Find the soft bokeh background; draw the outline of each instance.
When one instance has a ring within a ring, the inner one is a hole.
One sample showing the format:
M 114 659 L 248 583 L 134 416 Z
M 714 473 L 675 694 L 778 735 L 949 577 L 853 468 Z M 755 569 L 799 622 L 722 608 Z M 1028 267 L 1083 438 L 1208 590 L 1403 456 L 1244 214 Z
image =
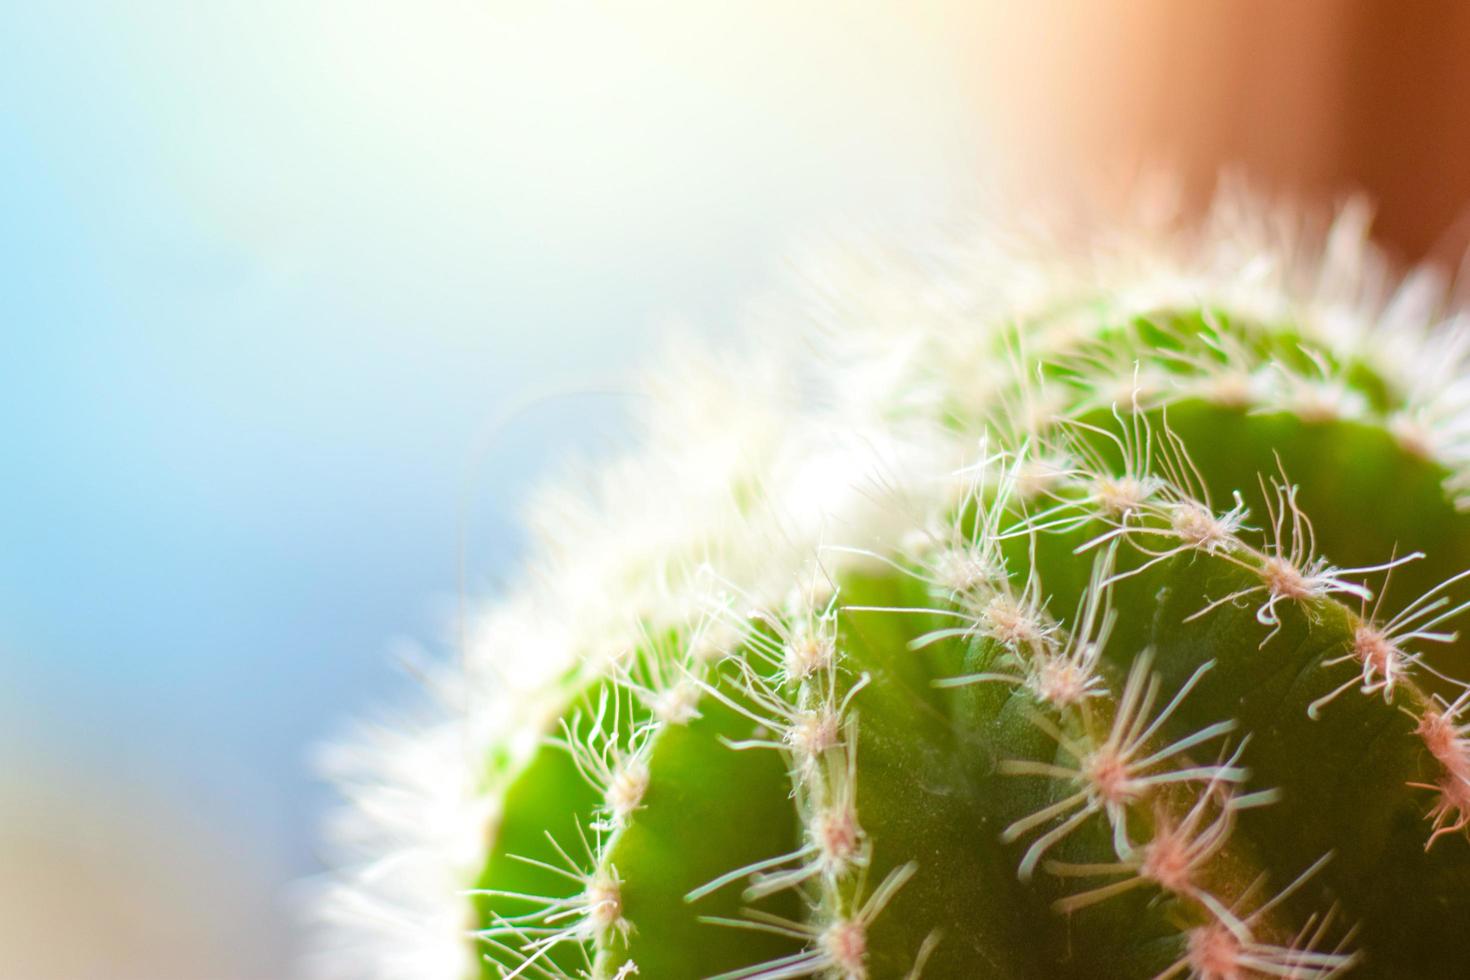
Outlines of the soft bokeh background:
M 567 450 L 597 454 L 622 443 L 627 379 L 671 317 L 707 335 L 730 331 L 744 302 L 779 281 L 785 246 L 812 230 L 932 219 L 971 197 L 977 183 L 1116 188 L 1141 164 L 1171 164 L 1200 190 L 1224 161 L 1321 198 L 1362 186 L 1382 198 L 1387 237 L 1402 254 L 1452 253 L 1470 185 L 1469 17 L 1457 3 L 1390 4 L 1138 3 L 604 3 L 312 0 L 72 2 L 0 6 L 0 742 L 0 979 L 284 977 L 299 942 L 290 884 L 320 872 L 313 840 L 327 794 L 305 766 L 310 747 L 362 707 L 401 698 L 412 683 L 389 666 L 396 645 L 415 641 L 444 656 L 462 583 L 482 595 L 515 566 L 515 501 Z

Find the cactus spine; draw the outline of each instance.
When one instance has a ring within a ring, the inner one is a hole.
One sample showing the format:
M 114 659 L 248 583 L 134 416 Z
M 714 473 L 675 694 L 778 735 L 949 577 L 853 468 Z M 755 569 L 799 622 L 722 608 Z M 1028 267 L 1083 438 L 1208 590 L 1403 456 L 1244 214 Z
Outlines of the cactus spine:
M 809 307 L 826 355 L 786 358 L 797 380 L 755 369 L 714 388 L 677 371 L 683 403 L 655 419 L 650 455 L 607 472 L 598 504 L 548 497 L 541 584 L 497 607 L 457 675 L 452 717 L 400 739 L 394 783 L 355 756 L 336 767 L 359 795 L 388 794 L 421 846 L 388 861 L 437 869 L 439 898 L 393 909 L 395 928 L 444 940 L 365 952 L 355 975 L 626 978 L 1203 977 L 1451 976 L 1464 967 L 1470 904 L 1470 703 L 1455 619 L 1470 606 L 1464 328 L 1444 315 L 1425 275 L 1394 284 L 1362 239 L 1359 212 L 1349 208 L 1315 247 L 1281 240 L 1281 218 L 1226 201 L 1205 233 L 1094 244 L 1087 262 L 1044 259 L 980 235 L 937 254 L 851 258 L 819 269 Z M 383 864 L 339 891 L 329 910 L 412 894 Z

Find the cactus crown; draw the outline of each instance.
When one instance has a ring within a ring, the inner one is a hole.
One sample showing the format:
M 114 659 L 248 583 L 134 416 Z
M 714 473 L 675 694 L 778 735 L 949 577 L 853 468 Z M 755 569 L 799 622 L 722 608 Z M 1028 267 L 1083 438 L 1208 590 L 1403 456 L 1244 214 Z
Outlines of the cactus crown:
M 975 234 L 934 253 L 851 254 L 815 268 L 806 310 L 821 350 L 745 370 L 669 368 L 648 454 L 603 472 L 597 502 L 551 493 L 537 516 L 545 537 L 536 582 L 493 608 L 454 674 L 449 717 L 338 750 L 333 767 L 361 805 L 347 833 L 373 861 L 323 906 L 365 944 L 337 948 L 331 962 L 353 976 L 675 978 L 1061 977 L 1454 976 L 1470 905 L 1470 697 L 1459 680 L 1470 532 L 1464 332 L 1426 273 L 1396 281 L 1364 241 L 1361 210 L 1346 209 L 1322 240 L 1284 238 L 1282 216 L 1227 200 L 1203 231 L 1090 242 L 1085 263 Z

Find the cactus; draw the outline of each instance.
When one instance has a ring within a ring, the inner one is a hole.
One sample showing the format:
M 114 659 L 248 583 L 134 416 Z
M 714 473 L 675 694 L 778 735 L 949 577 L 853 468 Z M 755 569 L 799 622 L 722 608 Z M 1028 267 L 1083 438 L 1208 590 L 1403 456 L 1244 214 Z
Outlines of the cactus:
M 810 265 L 801 305 L 742 360 L 671 360 L 660 375 L 646 451 L 595 474 L 594 491 L 548 492 L 533 517 L 543 537 L 527 580 L 474 622 L 462 662 L 441 668 L 442 714 L 408 727 L 371 729 L 328 759 L 355 802 L 343 830 L 357 858 L 322 908 L 339 927 L 329 969 L 355 976 L 776 980 L 799 977 L 1431 977 L 1463 974 L 1470 906 L 1470 706 L 1455 619 L 1470 607 L 1470 441 L 1465 332 L 1430 271 L 1397 278 L 1364 238 L 1364 210 L 1349 205 L 1319 237 L 1304 219 L 1227 196 L 1202 227 L 1092 236 L 1081 247 L 961 230 L 937 250 L 851 251 Z

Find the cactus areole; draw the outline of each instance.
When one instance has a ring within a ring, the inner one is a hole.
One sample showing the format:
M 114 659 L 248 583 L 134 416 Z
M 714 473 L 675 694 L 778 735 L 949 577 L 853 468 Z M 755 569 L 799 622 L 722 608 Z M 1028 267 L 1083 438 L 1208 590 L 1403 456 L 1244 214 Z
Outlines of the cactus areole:
M 328 974 L 422 980 L 577 977 L 653 980 L 828 978 L 1470 977 L 1470 647 L 1457 630 L 1470 602 L 1470 331 L 1430 272 L 1397 276 L 1365 241 L 1363 210 L 1350 206 L 1317 235 L 1304 220 L 1228 197 L 1201 227 L 1099 234 L 1072 246 L 959 230 L 930 250 L 861 248 L 810 261 L 799 299 L 739 355 L 671 358 L 655 373 L 644 449 L 540 496 L 532 521 L 540 534 L 523 580 L 470 621 L 462 655 L 431 678 L 443 704 L 424 718 L 366 729 L 325 756 L 353 804 L 341 816 L 342 873 L 319 907 L 332 927 L 320 960 Z

